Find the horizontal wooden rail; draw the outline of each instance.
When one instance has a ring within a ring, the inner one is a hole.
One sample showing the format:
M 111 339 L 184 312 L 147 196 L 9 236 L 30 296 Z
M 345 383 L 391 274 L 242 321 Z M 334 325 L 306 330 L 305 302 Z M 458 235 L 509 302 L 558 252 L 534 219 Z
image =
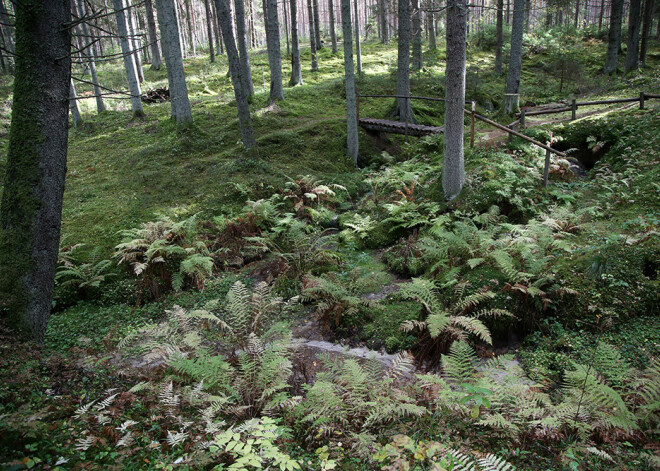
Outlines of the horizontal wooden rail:
M 532 116 L 557 113 L 568 112 L 572 111 L 572 107 L 567 107 L 563 108 L 556 108 L 544 110 L 530 111 L 526 111 L 525 114 L 526 117 Z M 518 113 L 517 116 L 521 116 L 521 113 Z
M 546 150 L 562 157 L 562 158 L 566 158 L 566 154 L 536 140 L 496 122 L 469 110 L 463 110 L 467 113 L 474 116 L 476 118 L 508 133 L 521 138 L 538 146 Z
M 435 101 L 444 102 L 447 100 L 440 98 L 430 97 L 416 96 L 394 95 L 381 95 L 373 94 L 375 95 L 365 94 L 358 94 L 357 97 L 360 98 L 397 98 L 414 99 L 418 99 L 430 101 Z
M 641 97 L 636 97 L 634 98 L 613 99 L 611 100 L 599 100 L 583 102 L 577 102 L 576 105 L 579 106 L 586 106 L 606 104 L 619 103 L 639 102 Z M 645 93 L 645 97 L 647 96 Z
M 597 100 L 581 102 L 573 101 L 570 106 L 561 108 L 552 108 L 545 110 L 527 111 L 523 114 L 527 116 L 534 116 L 548 114 L 560 113 L 573 111 L 574 116 L 577 108 L 581 106 L 586 106 L 601 105 L 621 103 L 627 103 L 640 102 L 640 108 L 643 109 L 645 99 L 660 99 L 660 95 L 641 92 L 638 97 L 606 100 Z M 517 114 L 517 116 L 521 116 L 522 112 Z

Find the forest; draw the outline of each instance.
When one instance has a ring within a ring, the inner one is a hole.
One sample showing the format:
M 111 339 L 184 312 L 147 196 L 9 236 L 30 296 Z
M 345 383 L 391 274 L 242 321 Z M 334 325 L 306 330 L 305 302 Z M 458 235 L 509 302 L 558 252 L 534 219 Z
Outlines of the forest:
M 660 470 L 660 3 L 656 0 L 111 0 L 0 0 L 0 470 L 388 470 L 393 471 Z

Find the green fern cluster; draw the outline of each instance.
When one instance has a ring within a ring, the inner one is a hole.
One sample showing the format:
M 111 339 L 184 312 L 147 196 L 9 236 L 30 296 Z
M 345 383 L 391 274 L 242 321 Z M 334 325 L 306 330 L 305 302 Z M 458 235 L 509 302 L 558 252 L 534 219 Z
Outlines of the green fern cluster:
M 85 244 L 77 244 L 72 246 L 67 247 L 59 252 L 57 268 L 55 279 L 56 283 L 63 287 L 70 287 L 79 292 L 86 294 L 92 289 L 98 288 L 107 280 L 116 274 L 110 273 L 112 264 L 111 260 L 100 258 L 100 250 L 98 247 L 94 248 L 88 256 L 79 258 L 78 254 L 85 246 Z

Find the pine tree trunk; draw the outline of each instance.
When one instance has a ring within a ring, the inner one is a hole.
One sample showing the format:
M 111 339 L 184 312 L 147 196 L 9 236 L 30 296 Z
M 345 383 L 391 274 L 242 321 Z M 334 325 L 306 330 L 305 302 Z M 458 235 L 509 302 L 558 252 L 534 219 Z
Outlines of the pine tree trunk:
M 237 105 L 239 122 L 243 145 L 245 149 L 251 149 L 256 148 L 256 142 L 252 126 L 249 107 L 248 96 L 248 91 L 244 89 L 239 56 L 234 40 L 232 26 L 232 19 L 226 0 L 215 0 L 216 9 L 218 20 L 226 50 L 229 68 L 235 95 Z
M 495 66 L 495 70 L 496 74 L 501 75 L 502 73 L 502 69 L 503 37 L 503 18 L 504 0 L 497 0 L 496 25 L 496 47 Z
M 436 25 L 435 12 L 428 12 L 428 28 L 429 46 L 429 50 L 433 51 L 437 49 Z M 432 8 L 435 8 L 435 5 L 431 5 Z
M 177 22 L 175 0 L 156 0 L 159 24 L 161 32 L 161 41 L 165 60 L 169 86 L 170 90 L 171 118 L 176 121 L 178 126 L 186 126 L 193 122 L 192 116 L 180 46 L 179 26 Z
M 505 95 L 505 113 L 510 115 L 519 111 L 519 93 L 522 62 L 522 44 L 524 25 L 524 0 L 514 0 L 513 22 L 511 40 L 510 57 Z
M 602 28 L 602 25 L 605 8 L 605 1 L 607 0 L 601 0 L 600 6 L 600 10 L 598 20 L 598 31 L 600 32 Z
M 209 0 L 204 0 L 204 5 L 205 9 L 206 19 L 207 32 L 209 47 L 210 62 L 215 62 L 214 38 L 213 37 L 213 20 Z
M 13 19 L 10 16 L 2 0 L 0 0 L 0 32 L 4 46 L 8 52 L 6 60 L 7 60 L 7 67 L 11 73 L 13 69 L 13 63 L 14 59 L 13 55 L 15 52 L 15 43 L 13 31 L 10 25 L 14 23 Z
M 298 21 L 297 14 L 297 0 L 290 0 L 291 29 L 292 51 L 291 58 L 292 68 L 292 72 L 289 84 L 290 86 L 294 86 L 303 84 L 299 45 L 297 21 Z
M 628 29 L 627 48 L 625 64 L 625 71 L 628 72 L 638 68 L 639 60 L 639 41 L 641 21 L 641 0 L 631 0 L 630 5 Z
M 321 40 L 320 27 L 320 20 L 319 11 L 318 0 L 312 0 L 313 5 L 313 9 L 315 29 L 315 39 L 316 49 L 319 50 L 323 48 L 323 44 Z
M 648 41 L 650 37 L 651 31 L 651 27 L 653 22 L 653 18 L 654 0 L 646 0 L 645 4 L 643 24 L 641 37 L 640 50 L 640 58 L 641 66 L 644 67 L 646 66 L 646 58 L 648 45 Z
M 421 12 L 419 5 L 419 0 L 412 0 L 412 10 L 413 8 L 412 17 L 412 46 L 413 66 L 413 70 L 419 71 L 423 68 L 422 45 L 422 35 Z
M 338 52 L 337 44 L 337 40 L 335 28 L 335 14 L 333 0 L 328 0 L 329 15 L 330 21 L 329 19 L 330 33 L 332 48 L 332 53 L 335 54 Z
M 102 89 L 100 88 L 96 66 L 94 48 L 90 47 L 91 37 L 89 33 L 89 29 L 86 22 L 82 22 L 81 25 L 83 36 L 79 42 L 84 47 L 80 47 L 81 50 L 85 47 L 83 53 L 88 60 L 94 91 L 98 114 L 106 110 L 102 95 Z M 78 11 L 80 15 L 86 15 L 86 10 L 84 0 L 78 0 Z
M 357 73 L 359 77 L 362 73 L 362 62 L 361 53 L 360 32 L 359 15 L 358 4 L 358 0 L 354 0 L 354 19 L 355 39 L 356 47 L 357 69 Z
M 379 16 L 381 27 L 381 35 L 382 33 L 381 39 L 383 44 L 389 43 L 388 26 L 387 17 L 386 0 L 379 0 Z
M 397 95 L 402 96 L 410 96 L 410 52 L 411 30 L 411 21 L 410 0 L 399 0 L 398 5 L 398 58 L 397 81 Z M 394 116 L 401 121 L 411 121 L 412 115 L 410 100 L 405 98 L 397 98 Z
M 193 56 L 197 55 L 196 54 L 196 45 L 194 35 L 193 23 L 191 7 L 191 0 L 184 0 L 185 7 L 186 11 L 186 18 L 188 38 L 188 42 Z M 180 28 L 185 29 L 182 24 Z
M 291 54 L 290 50 L 289 31 L 289 23 L 287 7 L 287 0 L 283 0 L 284 18 L 285 33 L 286 43 L 286 54 L 287 58 Z
M 72 119 L 73 127 L 77 129 L 82 121 L 81 116 L 78 98 L 73 80 L 72 78 L 70 81 L 70 89 L 69 106 Z
M 464 125 L 466 49 L 467 9 L 466 0 L 447 0 L 447 19 L 446 42 L 447 47 L 446 76 L 446 89 L 444 137 L 444 149 L 442 179 L 442 183 L 444 195 L 447 200 L 453 200 L 461 191 L 465 182 L 464 159 Z
M 2 307 L 0 315 L 8 314 L 10 322 L 20 328 L 38 342 L 43 342 L 51 309 L 56 264 L 58 256 L 68 143 L 68 118 L 71 81 L 71 35 L 69 27 L 71 13 L 69 0 L 20 0 L 15 5 L 16 55 L 12 113 L 7 154 L 5 183 L 0 208 L 0 296 Z
M 578 27 L 579 20 L 580 6 L 580 0 L 576 0 L 575 14 L 574 17 L 574 28 L 577 29 Z
M 235 2 L 236 25 L 237 45 L 239 53 L 239 57 L 241 70 L 241 75 L 243 79 L 244 89 L 248 94 L 248 99 L 249 101 L 254 94 L 254 88 L 251 74 L 251 70 L 248 46 L 247 30 L 245 24 L 245 12 L 243 0 L 234 0 Z
M 136 71 L 140 83 L 144 82 L 144 78 L 141 54 L 140 56 L 141 43 L 139 37 L 138 37 L 134 19 L 134 8 L 131 7 L 125 11 L 125 15 L 128 26 L 128 31 L 130 36 L 129 43 L 133 51 L 133 59 L 135 62 Z M 127 6 L 129 6 L 132 0 L 127 0 Z
M 612 0 L 611 5 L 610 24 L 609 29 L 607 54 L 604 69 L 605 74 L 612 74 L 616 71 L 618 63 L 618 55 L 621 39 L 621 29 L 623 5 L 623 0 Z
M 311 53 L 311 58 L 312 64 L 311 71 L 314 72 L 318 71 L 317 50 L 317 46 L 315 38 L 315 34 L 314 19 L 313 11 L 312 0 L 307 0 L 308 14 L 308 20 L 310 33 L 309 34 Z
M 342 24 L 344 48 L 345 84 L 347 108 L 347 153 L 357 167 L 359 147 L 358 134 L 357 109 L 355 82 L 355 78 L 353 62 L 352 34 L 351 13 L 351 0 L 341 0 Z
M 158 37 L 153 7 L 153 0 L 145 0 L 146 17 L 152 56 L 151 69 L 154 70 L 160 70 L 162 61 L 158 44 Z
M 138 79 L 135 62 L 128 38 L 128 29 L 123 0 L 113 0 L 113 6 L 115 10 L 119 40 L 121 48 L 130 92 L 132 96 L 131 100 L 133 113 L 135 117 L 140 117 L 144 115 L 142 106 L 140 85 Z
M 282 74 L 280 40 L 278 19 L 277 0 L 267 0 L 268 4 L 267 9 L 267 34 L 269 38 L 269 42 L 270 46 L 268 50 L 268 56 L 270 72 L 270 99 L 271 103 L 284 99 L 282 80 Z

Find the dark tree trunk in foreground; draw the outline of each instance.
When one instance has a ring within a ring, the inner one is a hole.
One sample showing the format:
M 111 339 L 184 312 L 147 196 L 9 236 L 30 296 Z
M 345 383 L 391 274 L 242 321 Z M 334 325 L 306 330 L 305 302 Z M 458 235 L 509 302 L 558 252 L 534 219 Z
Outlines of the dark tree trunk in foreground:
M 497 0 L 496 23 L 496 44 L 495 67 L 495 71 L 499 76 L 502 72 L 502 62 L 503 40 L 503 18 L 504 0 Z
M 524 25 L 524 0 L 514 0 L 514 6 L 509 66 L 505 94 L 505 113 L 512 114 L 519 110 L 519 93 L 522 63 L 522 44 Z
M 279 24 L 278 17 L 277 0 L 267 0 L 267 34 L 270 38 L 269 42 L 270 46 L 268 50 L 268 57 L 270 72 L 270 99 L 271 103 L 284 99 L 282 79 L 281 51 L 280 46 Z
M 330 29 L 330 33 L 332 48 L 332 53 L 335 54 L 338 52 L 337 44 L 337 40 L 335 28 L 335 14 L 333 0 L 328 0 L 329 15 Z
M 342 24 L 344 48 L 345 82 L 347 109 L 347 155 L 352 158 L 357 166 L 359 148 L 356 97 L 354 68 L 353 61 L 352 34 L 351 13 L 351 0 L 341 0 Z
M 310 32 L 310 38 L 311 60 L 312 62 L 311 71 L 314 72 L 318 71 L 317 48 L 314 31 L 314 18 L 313 11 L 312 0 L 307 0 L 308 15 L 308 19 Z
M 153 0 L 145 0 L 145 4 L 147 25 L 149 35 L 151 52 L 152 53 L 151 70 L 159 70 L 161 66 L 162 61 L 158 44 L 158 37 L 153 7 Z
M 171 117 L 180 126 L 185 126 L 193 122 L 189 99 L 180 44 L 179 26 L 177 20 L 174 0 L 156 0 L 161 36 L 161 41 L 163 48 L 170 91 Z
M 55 270 L 58 256 L 68 141 L 68 120 L 71 64 L 69 55 L 71 40 L 70 32 L 66 25 L 71 21 L 70 0 L 22 0 L 16 3 L 16 61 L 12 113 L 4 191 L 0 208 L 0 314 L 4 310 L 12 321 L 39 342 L 43 342 L 51 307 Z
M 643 23 L 641 36 L 640 49 L 640 58 L 639 58 L 642 67 L 645 67 L 646 58 L 648 45 L 648 41 L 650 37 L 653 19 L 654 0 L 646 0 L 645 5 Z
M 398 13 L 398 60 L 397 83 L 397 95 L 402 96 L 410 96 L 410 51 L 411 29 L 411 23 L 410 0 L 399 0 Z M 409 99 L 397 98 L 394 116 L 401 121 L 411 120 L 412 115 L 411 108 Z
M 241 75 L 243 80 L 244 88 L 247 91 L 249 99 L 254 95 L 254 88 L 251 73 L 251 69 L 249 56 L 247 32 L 245 22 L 245 10 L 243 0 L 235 0 L 236 29 L 237 41 L 241 70 Z
M 463 141 L 464 129 L 465 81 L 467 0 L 448 0 L 447 7 L 447 19 L 446 42 L 447 46 L 445 119 L 444 142 L 443 174 L 442 179 L 443 191 L 446 199 L 450 200 L 456 197 L 463 187 L 465 179 L 464 162 L 464 145 Z
M 291 57 L 292 69 L 291 77 L 289 83 L 290 87 L 303 84 L 301 63 L 300 58 L 300 54 L 297 21 L 298 23 L 297 12 L 297 0 L 290 0 L 291 29 L 292 47 L 292 53 Z
M 628 72 L 638 68 L 639 50 L 639 41 L 641 21 L 641 0 L 631 0 L 630 7 L 628 28 L 627 49 L 625 63 L 625 71 Z
M 128 29 L 126 17 L 127 10 L 124 10 L 124 0 L 113 0 L 113 5 L 115 12 L 121 48 L 130 92 L 132 96 L 131 101 L 132 105 L 132 109 L 134 116 L 139 117 L 144 116 L 141 99 L 141 92 L 137 74 L 136 67 L 128 37 Z
M 238 111 L 238 116 L 243 145 L 245 149 L 251 149 L 256 147 L 256 142 L 251 122 L 248 98 L 248 92 L 244 87 L 244 82 L 241 76 L 241 70 L 239 56 L 234 40 L 231 15 L 226 0 L 215 0 L 218 21 L 221 31 L 227 55 L 229 68 L 235 95 Z
M 612 74 L 616 71 L 618 63 L 618 55 L 621 39 L 621 29 L 623 5 L 623 0 L 612 0 L 611 6 L 610 22 L 608 40 L 608 46 L 604 70 L 605 74 Z

